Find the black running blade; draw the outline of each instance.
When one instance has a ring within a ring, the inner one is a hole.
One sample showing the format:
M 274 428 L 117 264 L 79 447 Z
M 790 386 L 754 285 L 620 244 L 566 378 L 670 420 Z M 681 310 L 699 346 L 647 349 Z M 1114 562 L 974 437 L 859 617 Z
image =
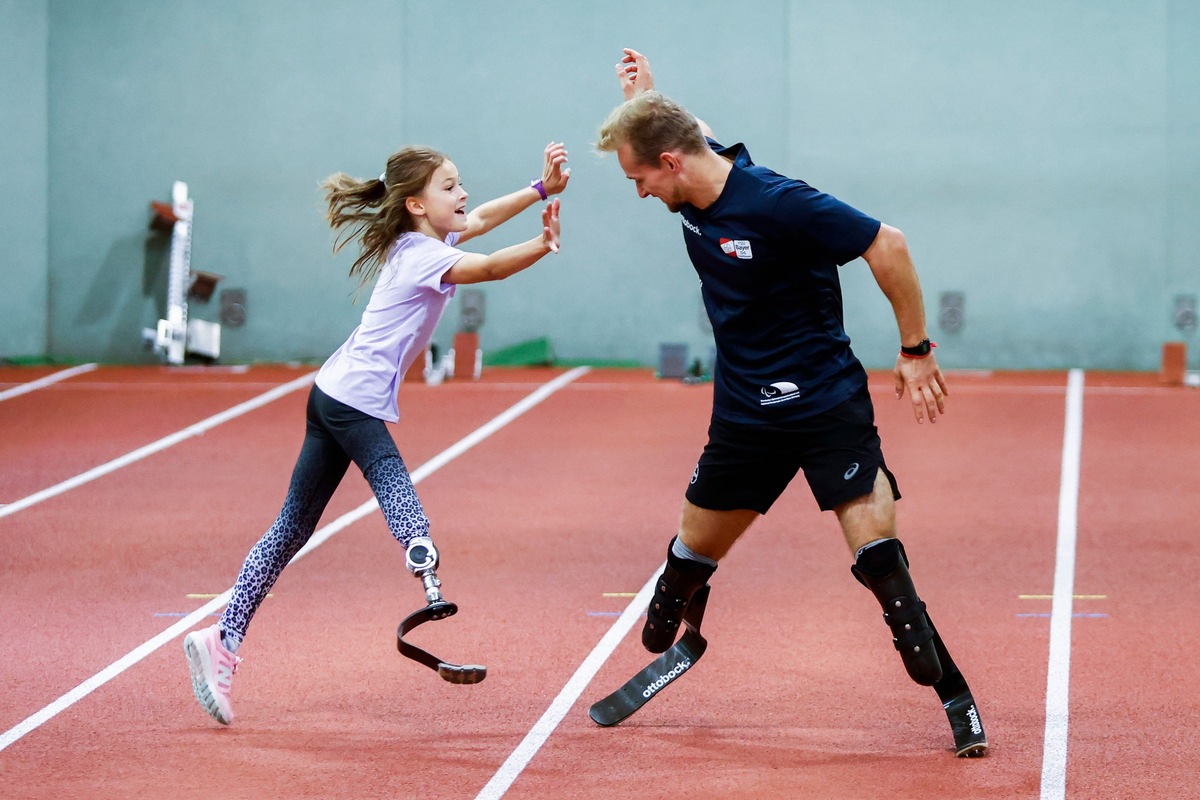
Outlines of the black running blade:
M 689 628 L 676 644 L 629 680 L 619 689 L 591 706 L 588 714 L 594 722 L 605 727 L 617 724 L 630 716 L 694 665 L 707 648 L 707 642 L 703 637 Z
M 481 682 L 486 678 L 487 672 L 486 666 L 480 665 L 457 665 L 441 662 L 437 668 L 438 675 L 448 682 L 456 684 L 473 684 Z
M 457 665 L 445 661 L 406 640 L 405 636 L 418 626 L 430 621 L 444 619 L 457 613 L 458 609 L 454 603 L 440 602 L 431 604 L 407 616 L 398 627 L 397 636 L 397 648 L 402 655 L 428 667 L 437 672 L 442 679 L 455 684 L 473 684 L 481 682 L 486 677 L 487 671 L 486 667 L 481 665 Z
M 685 632 L 675 644 L 616 691 L 593 704 L 588 713 L 594 722 L 605 727 L 616 725 L 633 714 L 694 665 L 707 649 L 707 642 L 699 632 L 709 593 L 709 586 L 705 585 L 698 590 L 690 603 L 684 617 Z
M 955 749 L 957 757 L 980 757 L 986 754 L 988 743 L 975 702 L 970 692 L 967 691 L 945 703 L 944 707 L 951 726 L 955 744 Z

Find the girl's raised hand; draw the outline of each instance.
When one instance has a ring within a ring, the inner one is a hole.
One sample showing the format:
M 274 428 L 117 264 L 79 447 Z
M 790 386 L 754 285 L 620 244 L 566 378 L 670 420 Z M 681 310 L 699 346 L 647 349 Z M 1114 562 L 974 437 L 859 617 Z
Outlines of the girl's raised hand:
M 654 81 L 648 61 L 644 55 L 635 50 L 624 48 L 623 53 L 623 58 L 616 66 L 616 73 L 621 86 L 624 99 L 628 100 L 642 92 L 653 90 L 654 86 Z
M 560 207 L 560 200 L 556 198 L 544 206 L 542 213 L 543 229 L 542 238 L 543 244 L 553 253 L 559 252 L 560 223 L 559 217 Z
M 558 194 L 566 188 L 570 175 L 570 168 L 563 168 L 568 159 L 567 152 L 564 144 L 560 142 L 551 142 L 546 147 L 544 153 L 545 160 L 542 179 L 543 187 L 547 194 Z

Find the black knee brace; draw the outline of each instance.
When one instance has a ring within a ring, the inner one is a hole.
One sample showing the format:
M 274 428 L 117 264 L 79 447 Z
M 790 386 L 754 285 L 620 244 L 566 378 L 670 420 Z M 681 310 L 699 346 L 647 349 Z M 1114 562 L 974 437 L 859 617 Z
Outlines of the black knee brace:
M 919 599 L 908 571 L 908 561 L 902 545 L 897 539 L 891 539 L 871 548 L 850 570 L 858 581 L 871 590 L 881 605 L 884 619 L 892 632 L 894 646 L 900 654 L 908 674 L 917 684 L 934 686 L 942 677 L 943 668 L 933 641 L 935 633 L 925 613 L 925 603 Z
M 647 650 L 654 653 L 662 653 L 669 649 L 674 642 L 688 604 L 695 592 L 705 585 L 717 568 L 693 560 L 680 558 L 672 552 L 673 539 L 668 548 L 666 567 L 657 582 L 654 596 L 647 610 L 647 620 L 643 628 L 642 641 Z

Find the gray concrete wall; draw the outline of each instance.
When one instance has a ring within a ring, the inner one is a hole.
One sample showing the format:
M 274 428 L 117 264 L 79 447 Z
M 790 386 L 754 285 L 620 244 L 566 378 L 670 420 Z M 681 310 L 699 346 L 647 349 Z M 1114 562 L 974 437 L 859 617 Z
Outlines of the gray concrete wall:
M 192 267 L 224 275 L 220 287 L 247 291 L 247 325 L 224 331 L 224 361 L 324 358 L 357 322 L 347 253 L 333 257 L 316 184 L 334 170 L 374 176 L 394 149 L 417 141 L 446 150 L 460 167 L 473 204 L 520 187 L 538 173 L 541 148 L 553 138 L 569 143 L 574 176 L 563 205 L 564 251 L 505 283 L 487 285 L 486 349 L 547 335 L 563 358 L 656 360 L 659 342 L 687 342 L 698 355 L 709 348 L 696 280 L 683 251 L 678 221 L 655 200 L 639 201 L 613 159 L 592 152 L 596 128 L 620 96 L 611 69 L 624 45 L 649 53 L 660 87 L 707 120 L 723 140 L 746 142 L 757 161 L 805 180 L 906 231 L 920 271 L 941 362 L 950 367 L 1154 369 L 1163 340 L 1188 340 L 1196 362 L 1197 333 L 1176 331 L 1171 316 L 1176 296 L 1200 294 L 1195 252 L 1200 208 L 1200 7 L 1182 0 L 952 2 L 769 0 L 738 7 L 716 2 L 504 3 L 320 2 L 316 0 L 155 4 L 134 0 L 52 0 L 49 6 L 49 352 L 61 358 L 148 361 L 139 332 L 161 315 L 166 276 L 165 240 L 148 232 L 148 201 L 168 198 L 172 180 L 188 181 L 197 205 Z M 888 366 L 895 356 L 895 322 L 863 261 L 844 267 L 847 327 L 868 366 Z M 470 246 L 486 252 L 534 234 L 538 221 L 531 211 Z M 938 328 L 938 301 L 944 292 L 963 292 L 966 324 L 957 333 Z M 447 343 L 459 313 L 453 305 L 437 336 Z M 218 299 L 192 313 L 214 320 Z M 19 230 L 4 217 L 0 231 Z

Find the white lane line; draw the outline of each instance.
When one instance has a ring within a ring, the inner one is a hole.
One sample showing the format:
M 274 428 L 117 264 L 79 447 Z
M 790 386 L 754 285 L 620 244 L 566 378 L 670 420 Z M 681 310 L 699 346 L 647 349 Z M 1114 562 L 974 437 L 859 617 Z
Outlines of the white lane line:
M 9 730 L 0 735 L 0 752 L 6 748 L 188 630 L 228 602 L 232 592 L 232 587 L 168 628 Z M 550 381 L 466 437 L 437 455 L 411 473 L 413 484 L 417 483 L 529 410 L 563 387 L 589 371 L 589 367 L 578 367 Z M 338 532 L 377 509 L 377 502 L 373 499 L 338 518 L 316 532 L 307 544 L 292 558 L 293 562 L 304 556 Z
M 598 643 L 580 665 L 544 713 L 489 781 L 476 796 L 476 800 L 497 800 L 502 797 L 557 727 L 596 674 L 647 607 L 653 593 L 657 577 L 665 567 L 665 561 L 657 569 Z
M 188 438 L 202 434 L 217 426 L 273 401 L 312 382 L 317 373 L 313 372 L 289 382 L 177 432 L 92 469 L 0 508 L 0 519 L 87 483 L 172 446 Z
M 0 402 L 5 400 L 40 389 L 66 379 L 95 370 L 98 365 L 94 363 L 89 363 L 59 371 L 22 385 L 0 392 Z
M 1081 455 L 1084 383 L 1084 371 L 1073 368 L 1068 374 L 1059 504 L 1056 557 L 1051 617 L 1043 758 L 1040 800 L 1061 800 L 1065 799 L 1068 737 L 1070 657 Z

